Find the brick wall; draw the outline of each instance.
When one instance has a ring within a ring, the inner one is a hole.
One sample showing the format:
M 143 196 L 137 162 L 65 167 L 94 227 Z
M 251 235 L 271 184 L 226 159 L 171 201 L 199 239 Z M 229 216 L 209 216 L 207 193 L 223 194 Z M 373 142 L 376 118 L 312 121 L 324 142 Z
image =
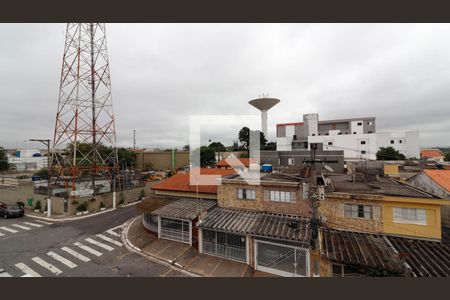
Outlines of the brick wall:
M 382 232 L 382 217 L 381 202 L 374 200 L 350 199 L 340 199 L 328 198 L 325 200 L 320 202 L 319 212 L 322 218 L 323 223 L 327 226 L 338 229 L 377 233 Z M 345 217 L 344 212 L 344 204 L 349 204 L 372 205 L 372 220 L 366 219 Z
M 310 208 L 309 201 L 302 199 L 301 189 L 293 187 L 269 186 L 265 185 L 251 186 L 244 184 L 224 183 L 218 187 L 218 207 L 244 209 L 262 211 L 286 214 L 293 214 L 308 217 L 310 214 Z M 264 189 L 272 190 L 276 190 L 292 192 L 296 193 L 296 202 L 294 203 L 276 202 L 264 200 Z M 256 190 L 256 200 L 237 199 L 237 188 L 248 188 Z

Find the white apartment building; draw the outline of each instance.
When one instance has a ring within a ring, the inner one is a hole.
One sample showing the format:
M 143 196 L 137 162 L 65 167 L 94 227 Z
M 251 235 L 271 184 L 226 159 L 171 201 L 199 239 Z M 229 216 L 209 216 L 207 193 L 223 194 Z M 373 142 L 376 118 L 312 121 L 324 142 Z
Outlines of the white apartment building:
M 376 153 L 380 147 L 387 147 L 391 146 L 407 157 L 407 158 L 420 157 L 419 137 L 419 131 L 386 132 L 376 133 L 375 117 L 370 117 L 346 119 L 319 121 L 318 114 L 305 114 L 303 117 L 303 122 L 277 124 L 277 151 L 290 151 L 298 149 L 309 149 L 309 143 L 323 143 L 325 150 L 343 150 L 345 159 L 376 159 Z

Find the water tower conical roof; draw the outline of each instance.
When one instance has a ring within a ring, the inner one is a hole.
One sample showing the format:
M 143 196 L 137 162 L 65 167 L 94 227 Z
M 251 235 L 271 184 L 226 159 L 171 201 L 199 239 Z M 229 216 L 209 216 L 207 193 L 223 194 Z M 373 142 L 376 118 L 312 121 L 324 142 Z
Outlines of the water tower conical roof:
M 256 99 L 249 101 L 249 104 L 260 110 L 268 110 L 280 102 L 280 100 L 275 98 L 259 98 L 257 99 Z

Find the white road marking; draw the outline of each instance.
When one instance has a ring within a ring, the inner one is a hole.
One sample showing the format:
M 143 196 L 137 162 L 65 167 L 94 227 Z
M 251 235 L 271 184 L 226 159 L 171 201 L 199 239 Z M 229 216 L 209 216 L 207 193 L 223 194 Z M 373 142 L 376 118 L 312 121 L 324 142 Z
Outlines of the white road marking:
M 51 251 L 47 253 L 47 255 L 60 262 L 68 267 L 72 269 L 76 267 L 77 267 L 77 265 L 69 260 L 61 256 L 54 252 Z
M 115 229 L 124 227 L 124 224 L 108 229 L 111 230 L 115 230 Z
M 16 267 L 26 274 L 30 275 L 32 277 L 41 277 L 41 275 L 33 270 L 25 264 L 23 263 L 19 263 L 15 264 L 15 268 Z
M 97 234 L 97 238 L 98 237 L 104 240 L 116 245 L 120 247 L 124 245 L 122 243 L 112 239 L 106 236 L 101 234 Z
M 52 272 L 53 274 L 58 275 L 62 273 L 62 271 L 53 265 L 45 261 L 39 257 L 33 257 L 32 260 L 38 264 Z
M 6 234 L 4 234 L 0 232 L 0 236 L 4 236 Z
M 119 234 L 115 232 L 111 229 L 109 230 L 107 230 L 106 233 L 107 233 L 114 236 L 119 237 L 120 237 L 120 234 Z
M 102 253 L 96 250 L 82 244 L 83 243 L 75 242 L 74 245 L 94 255 L 99 257 L 100 255 L 101 257 Z
M 30 230 L 32 228 L 24 226 L 16 224 L 12 224 L 12 226 L 22 229 L 26 230 Z
M 70 248 L 66 247 L 63 247 L 60 249 L 70 254 L 80 260 L 84 262 L 89 262 L 90 260 L 91 259 L 75 251 Z
M 11 277 L 13 276 L 6 272 L 2 272 L 4 273 L 0 273 L 0 277 Z
M 35 220 L 35 222 L 36 222 L 48 225 L 52 225 L 53 223 L 40 220 Z
M 114 248 L 110 246 L 99 242 L 90 238 L 86 238 L 88 239 L 84 239 L 88 242 L 102 248 L 107 250 L 109 251 L 113 251 L 114 249 Z
M 43 225 L 33 223 L 29 222 L 23 222 L 24 224 L 36 227 L 43 227 Z
M 7 227 L 2 226 L 1 228 L 0 226 L 0 230 L 1 229 L 5 231 L 7 231 L 12 233 L 16 233 L 19 231 L 12 229 L 11 229 Z

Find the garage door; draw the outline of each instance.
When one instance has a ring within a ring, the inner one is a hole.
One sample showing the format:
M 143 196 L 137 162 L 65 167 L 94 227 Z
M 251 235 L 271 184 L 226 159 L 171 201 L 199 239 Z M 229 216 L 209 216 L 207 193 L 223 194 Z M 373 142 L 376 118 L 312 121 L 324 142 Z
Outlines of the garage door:
M 160 238 L 172 240 L 189 244 L 191 243 L 191 222 L 189 221 L 174 219 L 165 218 L 161 218 L 161 227 Z
M 256 269 L 265 272 L 286 277 L 304 277 L 309 276 L 309 250 L 307 249 L 281 244 L 264 241 L 256 240 L 255 246 L 256 264 Z

